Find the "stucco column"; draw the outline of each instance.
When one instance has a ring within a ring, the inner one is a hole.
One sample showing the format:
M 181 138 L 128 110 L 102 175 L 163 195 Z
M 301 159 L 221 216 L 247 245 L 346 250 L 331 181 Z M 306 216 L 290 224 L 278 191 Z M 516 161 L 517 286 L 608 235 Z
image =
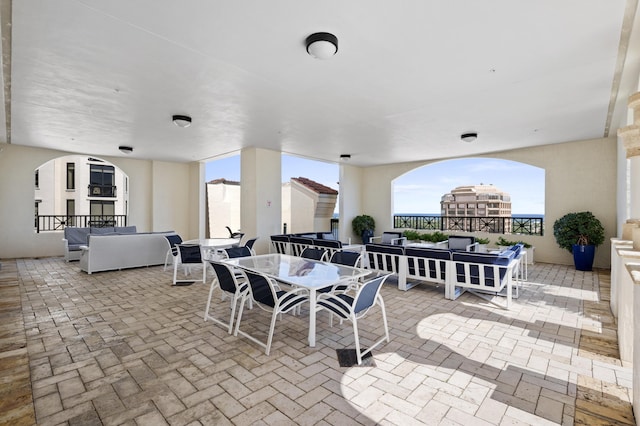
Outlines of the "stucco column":
M 281 200 L 282 196 L 281 183 L 281 152 L 255 148 L 248 148 L 241 150 L 241 229 L 245 234 L 245 238 L 259 237 L 254 246 L 256 253 L 260 254 L 269 253 L 270 235 L 281 234 Z
M 640 189 L 633 184 L 640 182 L 640 92 L 630 96 L 628 104 L 633 113 L 633 124 L 627 126 L 618 130 L 618 135 L 622 140 L 626 152 L 626 156 L 630 161 L 630 215 L 633 221 L 640 219 Z

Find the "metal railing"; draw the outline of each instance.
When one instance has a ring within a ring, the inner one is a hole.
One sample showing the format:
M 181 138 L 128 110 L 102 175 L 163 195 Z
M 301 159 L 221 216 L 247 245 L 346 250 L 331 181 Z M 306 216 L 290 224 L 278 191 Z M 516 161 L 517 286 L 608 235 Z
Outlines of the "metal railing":
M 544 235 L 544 218 L 540 217 L 483 217 L 445 216 L 400 215 L 399 215 L 394 215 L 394 228 L 406 228 L 418 230 L 447 231 L 478 232 L 498 233 L 503 234 L 538 235 Z
M 62 230 L 67 227 L 100 227 L 127 226 L 127 215 L 35 215 L 35 226 L 37 234 L 44 231 L 53 231 Z
M 117 197 L 117 187 L 110 185 L 99 185 L 90 184 L 88 187 L 88 197 Z

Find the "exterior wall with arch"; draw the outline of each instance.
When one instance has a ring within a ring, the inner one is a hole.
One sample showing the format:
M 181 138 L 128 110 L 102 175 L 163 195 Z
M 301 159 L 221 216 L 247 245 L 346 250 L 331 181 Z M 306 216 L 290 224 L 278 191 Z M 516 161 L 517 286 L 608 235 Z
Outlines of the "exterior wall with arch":
M 136 226 L 140 232 L 175 230 L 185 239 L 198 238 L 200 229 L 204 229 L 204 206 L 200 206 L 197 200 L 203 198 L 204 189 L 203 166 L 199 163 L 174 163 L 118 157 L 100 157 L 120 168 L 129 178 L 129 223 Z M 34 229 L 34 170 L 48 161 L 71 153 L 61 151 L 8 144 L 0 144 L 0 234 L 4 240 L 0 247 L 0 258 L 26 258 L 63 255 L 62 231 L 48 232 L 37 234 Z
M 570 253 L 558 247 L 553 236 L 553 222 L 568 212 L 587 210 L 591 211 L 604 223 L 606 240 L 616 235 L 617 225 L 616 214 L 616 198 L 617 142 L 614 137 L 563 143 L 474 156 L 481 158 L 496 158 L 510 160 L 528 164 L 545 169 L 545 236 L 526 236 L 521 239 L 536 247 L 535 254 L 536 261 L 571 265 L 574 262 Z M 376 221 L 376 234 L 392 229 L 393 205 L 393 180 L 413 169 L 444 160 L 440 159 L 435 161 L 415 162 L 364 168 L 361 191 L 363 195 L 361 213 L 373 216 Z M 595 267 L 610 267 L 610 249 L 607 244 L 602 244 L 596 251 Z

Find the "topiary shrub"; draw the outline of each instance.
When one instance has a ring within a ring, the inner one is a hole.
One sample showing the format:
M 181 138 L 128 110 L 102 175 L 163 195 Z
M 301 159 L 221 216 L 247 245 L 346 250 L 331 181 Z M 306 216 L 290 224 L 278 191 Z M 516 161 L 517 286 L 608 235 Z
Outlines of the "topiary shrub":
M 593 245 L 598 246 L 604 242 L 604 229 L 600 221 L 589 211 L 569 213 L 556 220 L 553 227 L 554 235 L 558 246 L 570 252 L 573 252 L 573 245 Z

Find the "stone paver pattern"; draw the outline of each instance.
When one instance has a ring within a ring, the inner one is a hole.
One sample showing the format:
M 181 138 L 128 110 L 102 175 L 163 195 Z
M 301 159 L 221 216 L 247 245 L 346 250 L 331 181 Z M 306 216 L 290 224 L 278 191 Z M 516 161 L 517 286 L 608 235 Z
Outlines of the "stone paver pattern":
M 335 349 L 354 347 L 351 323 L 329 325 L 327 312 L 319 312 L 316 348 L 307 345 L 307 313 L 304 307 L 300 316 L 284 315 L 277 323 L 270 356 L 248 339 L 229 335 L 224 327 L 202 319 L 210 285 L 171 286 L 171 272 L 155 267 L 87 274 L 60 258 L 16 259 L 22 317 L 11 337 L 23 323 L 26 349 L 12 347 L 7 353 L 22 355 L 28 365 L 35 421 L 40 425 L 224 425 L 351 424 L 414 425 L 468 425 L 635 424 L 630 405 L 631 370 L 617 361 L 615 329 L 606 300 L 600 298 L 600 284 L 609 285 L 607 272 L 582 272 L 566 266 L 543 264 L 532 265 L 511 310 L 505 310 L 467 292 L 454 302 L 444 299 L 444 288 L 424 284 L 403 293 L 388 280 L 381 292 L 386 304 L 391 340 L 374 351 L 374 367 L 339 367 Z M 241 329 L 265 339 L 270 315 L 255 307 L 244 312 Z M 360 323 L 364 346 L 381 332 L 381 315 L 377 307 Z M 212 303 L 216 318 L 229 316 L 229 300 L 221 300 L 218 292 Z M 1 356 L 0 371 L 11 371 L 5 362 L 13 357 Z M 24 376 L 16 376 L 16 389 L 24 389 Z M 18 285 L 11 288 L 16 299 Z

